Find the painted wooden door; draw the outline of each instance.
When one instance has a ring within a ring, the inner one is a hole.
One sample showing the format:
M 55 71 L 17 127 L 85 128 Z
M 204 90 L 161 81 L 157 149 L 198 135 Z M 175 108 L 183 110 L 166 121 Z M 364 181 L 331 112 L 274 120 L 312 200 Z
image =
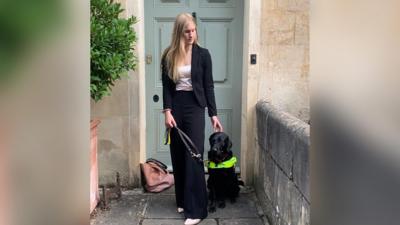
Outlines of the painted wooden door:
M 145 43 L 146 65 L 146 138 L 147 157 L 152 157 L 160 160 L 172 168 L 170 159 L 169 146 L 163 144 L 165 129 L 164 116 L 161 112 L 162 108 L 162 87 L 160 65 L 161 53 L 170 44 L 173 25 L 176 15 L 182 12 L 192 13 L 196 17 L 199 40 L 199 44 L 209 50 L 212 58 L 214 83 L 218 116 L 227 134 L 231 137 L 233 144 L 233 152 L 238 157 L 240 166 L 240 144 L 241 100 L 242 62 L 243 13 L 243 0 L 145 0 Z M 208 138 L 213 132 L 209 117 L 206 110 L 205 153 L 205 159 L 209 148 Z

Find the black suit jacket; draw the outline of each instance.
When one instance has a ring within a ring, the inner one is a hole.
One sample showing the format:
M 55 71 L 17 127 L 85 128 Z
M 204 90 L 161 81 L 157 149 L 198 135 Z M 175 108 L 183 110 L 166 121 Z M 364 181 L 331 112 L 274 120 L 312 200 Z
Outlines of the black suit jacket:
M 216 103 L 215 102 L 214 86 L 212 72 L 212 63 L 210 54 L 208 50 L 204 48 L 202 48 L 195 43 L 192 48 L 191 76 L 193 91 L 198 104 L 202 107 L 208 107 L 208 115 L 211 117 L 217 115 Z M 163 100 L 163 109 L 172 109 L 172 103 L 175 91 L 176 85 L 173 81 L 168 75 L 168 70 L 166 60 L 162 59 L 161 67 L 162 67 Z

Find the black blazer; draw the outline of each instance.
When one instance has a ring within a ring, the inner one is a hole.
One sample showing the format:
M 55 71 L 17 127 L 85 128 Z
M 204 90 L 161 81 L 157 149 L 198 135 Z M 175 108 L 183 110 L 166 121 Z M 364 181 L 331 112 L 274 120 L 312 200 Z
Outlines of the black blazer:
M 193 91 L 198 104 L 202 107 L 208 107 L 208 115 L 211 117 L 217 115 L 216 103 L 215 102 L 214 86 L 212 72 L 212 63 L 210 54 L 208 50 L 204 48 L 202 48 L 195 43 L 192 48 L 191 76 Z M 172 109 L 172 103 L 175 91 L 176 85 L 172 79 L 168 75 L 168 70 L 166 60 L 162 59 L 161 67 L 162 69 L 163 98 L 163 109 Z

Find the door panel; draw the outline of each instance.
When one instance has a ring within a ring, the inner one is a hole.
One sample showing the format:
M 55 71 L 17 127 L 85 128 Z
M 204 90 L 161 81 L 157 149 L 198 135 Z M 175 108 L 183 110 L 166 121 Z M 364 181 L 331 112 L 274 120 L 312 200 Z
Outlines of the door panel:
M 207 7 L 215 8 L 216 7 L 235 7 L 235 2 L 237 1 L 231 0 L 200 0 L 200 7 L 206 8 Z
M 218 116 L 226 132 L 232 139 L 234 153 L 239 160 L 238 167 L 240 163 L 240 138 L 241 90 L 243 18 L 243 0 L 155 0 L 149 1 L 145 0 L 145 46 L 146 58 L 152 58 L 146 64 L 146 135 L 147 157 L 156 158 L 167 164 L 171 168 L 169 146 L 163 145 L 165 128 L 164 121 L 164 116 L 161 112 L 162 108 L 162 88 L 160 62 L 163 50 L 170 44 L 173 25 L 176 15 L 182 12 L 196 12 L 196 18 L 200 45 L 208 49 L 211 55 L 213 64 L 213 73 Z M 210 120 L 206 111 L 205 150 L 205 159 L 209 149 L 208 138 L 213 132 Z M 156 101 L 152 98 L 156 95 L 160 98 Z
M 230 46 L 231 42 L 229 32 L 230 34 L 230 19 L 213 19 L 207 18 L 205 19 L 200 19 L 200 26 L 203 30 L 199 31 L 201 40 L 203 40 L 204 46 L 209 50 L 212 57 L 213 65 L 213 76 L 216 87 L 222 84 L 220 83 L 228 84 L 231 82 L 228 80 L 230 63 L 230 58 L 232 46 Z
M 187 7 L 189 4 L 189 0 L 154 0 L 154 4 L 155 8 L 163 8 L 172 7 L 177 8 L 182 7 Z M 144 3 L 151 2 L 152 1 L 146 0 L 143 0 L 146 2 Z
M 168 47 L 171 41 L 171 35 L 175 18 L 154 18 L 155 23 L 154 28 L 155 28 L 154 33 L 154 43 L 156 44 L 155 48 L 156 50 L 156 54 L 154 55 L 155 59 L 155 63 L 153 66 L 157 73 L 154 75 L 158 77 L 158 79 L 153 80 L 157 83 L 155 83 L 156 87 L 161 88 L 162 88 L 161 71 L 161 67 L 159 66 L 161 63 L 161 57 L 164 50 L 164 49 Z

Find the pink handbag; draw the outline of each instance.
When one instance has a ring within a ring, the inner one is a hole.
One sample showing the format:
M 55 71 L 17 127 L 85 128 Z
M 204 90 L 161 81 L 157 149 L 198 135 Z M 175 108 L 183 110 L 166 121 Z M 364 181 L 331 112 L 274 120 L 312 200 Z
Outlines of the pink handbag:
M 174 185 L 174 176 L 167 171 L 167 166 L 161 162 L 157 160 L 153 159 L 148 159 L 145 163 L 141 163 L 140 165 L 142 174 L 142 183 L 145 190 L 149 192 L 156 192 L 154 193 L 160 192 Z

